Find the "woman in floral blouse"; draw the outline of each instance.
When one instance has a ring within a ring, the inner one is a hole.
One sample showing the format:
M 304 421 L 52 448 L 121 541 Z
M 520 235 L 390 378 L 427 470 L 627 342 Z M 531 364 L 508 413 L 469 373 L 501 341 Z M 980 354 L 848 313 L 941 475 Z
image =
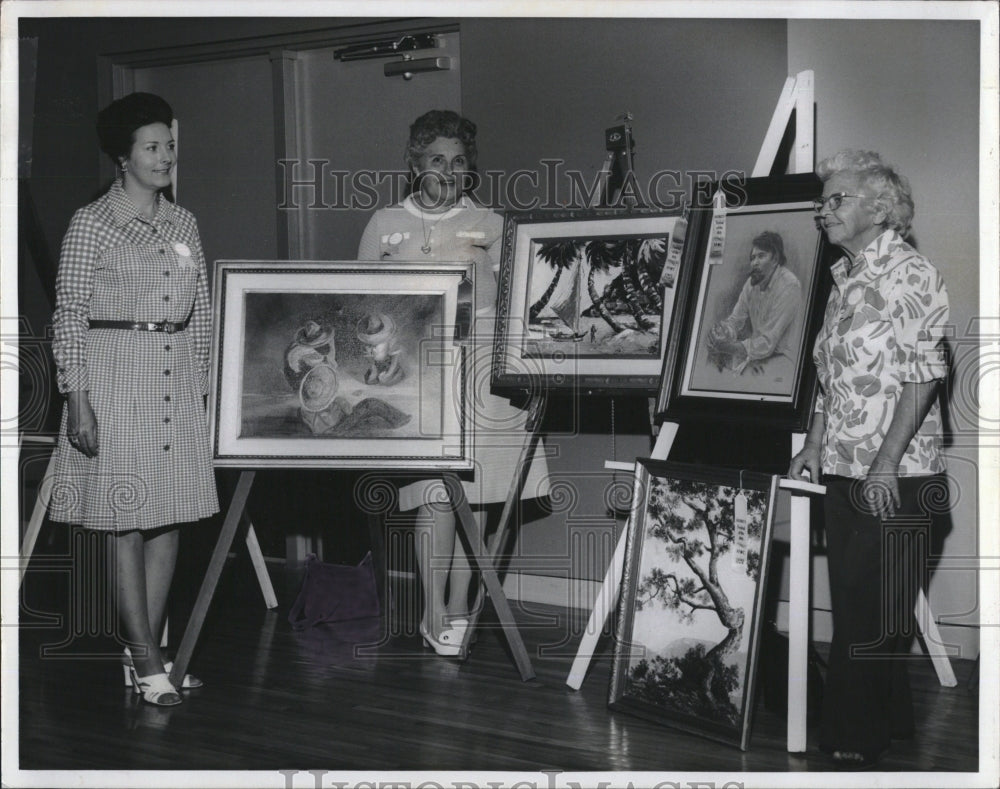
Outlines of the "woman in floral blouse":
M 914 632 L 913 604 L 926 570 L 918 546 L 942 511 L 947 488 L 942 455 L 942 420 L 937 388 L 948 372 L 942 338 L 949 311 L 946 288 L 938 269 L 904 240 L 914 211 L 908 182 L 871 151 L 843 151 L 820 163 L 817 171 L 824 183 L 823 196 L 815 201 L 818 227 L 846 253 L 832 268 L 834 284 L 813 353 L 821 387 L 805 448 L 791 460 L 790 477 L 822 478 L 827 488 L 824 505 L 834 626 L 819 747 L 832 755 L 837 765 L 848 769 L 872 766 L 894 739 L 913 737 L 914 721 L 905 663 Z

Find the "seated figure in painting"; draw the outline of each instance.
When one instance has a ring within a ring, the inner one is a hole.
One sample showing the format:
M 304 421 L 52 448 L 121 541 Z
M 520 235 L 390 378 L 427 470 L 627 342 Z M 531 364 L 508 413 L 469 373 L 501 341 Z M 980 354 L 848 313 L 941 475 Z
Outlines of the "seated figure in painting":
M 752 240 L 749 276 L 730 315 L 715 325 L 708 334 L 709 360 L 720 369 L 730 369 L 740 375 L 748 368 L 756 372 L 769 359 L 779 356 L 789 360 L 795 360 L 796 350 L 793 346 L 797 336 L 796 328 L 800 322 L 802 306 L 801 284 L 796 276 L 787 268 L 782 237 L 777 233 L 765 230 Z
M 285 352 L 285 362 L 283 371 L 286 379 L 293 389 L 298 389 L 303 377 L 318 364 L 324 363 L 337 370 L 335 343 L 335 334 L 332 327 L 322 325 L 315 320 L 308 320 L 298 330 Z
M 354 404 L 338 393 L 339 384 L 336 370 L 329 363 L 323 362 L 314 366 L 303 376 L 299 387 L 300 417 L 314 435 L 345 437 L 365 437 L 382 434 L 409 423 L 412 416 L 377 398 L 365 398 Z
M 287 381 L 298 393 L 300 418 L 314 435 L 359 437 L 377 435 L 407 424 L 412 416 L 377 398 L 366 398 L 354 404 L 340 394 L 333 328 L 308 319 L 296 333 L 285 353 L 283 371 Z
M 405 373 L 400 361 L 403 350 L 398 344 L 396 323 L 389 315 L 382 313 L 369 313 L 358 322 L 357 333 L 358 339 L 367 346 L 366 351 L 371 360 L 364 377 L 365 384 L 391 386 L 404 379 Z

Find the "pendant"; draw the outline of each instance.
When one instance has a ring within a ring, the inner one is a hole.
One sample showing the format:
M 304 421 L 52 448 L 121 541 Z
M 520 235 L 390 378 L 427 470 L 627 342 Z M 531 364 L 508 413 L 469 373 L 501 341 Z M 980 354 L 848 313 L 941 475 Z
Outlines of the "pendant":
M 428 244 L 421 246 L 421 251 L 425 254 L 430 254 L 431 250 L 431 246 Z

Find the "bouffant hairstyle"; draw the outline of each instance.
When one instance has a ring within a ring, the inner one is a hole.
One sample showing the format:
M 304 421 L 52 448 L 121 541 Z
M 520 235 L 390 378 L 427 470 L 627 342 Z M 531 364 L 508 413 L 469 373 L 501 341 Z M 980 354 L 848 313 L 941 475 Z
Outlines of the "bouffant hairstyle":
M 432 110 L 417 118 L 410 127 L 409 139 L 406 148 L 404 158 L 408 167 L 415 168 L 419 157 L 434 140 L 440 137 L 457 139 L 465 148 L 469 170 L 475 170 L 477 155 L 476 137 L 477 125 L 471 121 L 450 110 Z
M 782 237 L 777 233 L 773 231 L 764 231 L 752 239 L 751 246 L 769 253 L 778 261 L 779 265 L 785 265 L 786 259 Z
M 873 198 L 886 213 L 884 226 L 895 229 L 904 237 L 909 232 L 914 212 L 914 204 L 909 182 L 875 152 L 860 150 L 843 150 L 820 162 L 816 170 L 818 176 L 825 182 L 837 174 L 843 173 L 854 177 L 860 186 L 869 190 L 874 194 Z
M 151 93 L 136 92 L 114 101 L 100 112 L 97 119 L 97 132 L 101 149 L 105 153 L 118 165 L 122 158 L 128 157 L 133 144 L 135 131 L 144 126 L 155 123 L 163 123 L 169 127 L 173 120 L 173 113 L 169 104 L 159 96 Z

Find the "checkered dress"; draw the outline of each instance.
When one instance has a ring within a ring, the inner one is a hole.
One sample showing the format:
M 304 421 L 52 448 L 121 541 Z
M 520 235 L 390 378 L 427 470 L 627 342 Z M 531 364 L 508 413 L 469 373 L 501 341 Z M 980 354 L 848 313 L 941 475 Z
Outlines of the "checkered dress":
M 202 395 L 207 393 L 211 321 L 205 261 L 194 216 L 160 196 L 152 222 L 140 216 L 118 181 L 105 195 L 75 213 L 63 242 L 57 284 L 53 350 L 60 392 L 87 390 L 98 422 L 99 452 L 90 460 L 71 446 L 66 436 L 67 413 L 62 418 L 49 511 L 51 519 L 92 528 L 119 531 L 146 529 L 201 519 L 219 511 Z M 88 320 L 189 322 L 187 329 L 176 333 L 88 328 Z

